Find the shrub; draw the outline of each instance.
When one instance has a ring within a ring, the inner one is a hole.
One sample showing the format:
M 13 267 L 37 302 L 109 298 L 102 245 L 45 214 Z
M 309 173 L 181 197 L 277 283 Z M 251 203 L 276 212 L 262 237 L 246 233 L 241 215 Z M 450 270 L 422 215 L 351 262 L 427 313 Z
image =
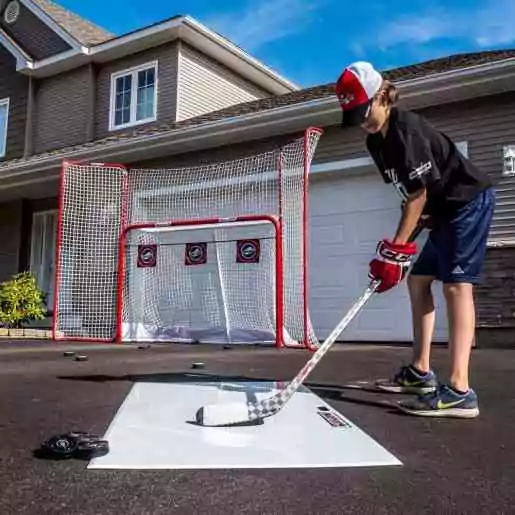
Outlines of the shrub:
M 37 286 L 35 278 L 29 272 L 24 272 L 16 275 L 10 280 L 0 284 L 0 322 L 6 326 L 12 328 L 21 328 L 22 324 L 33 320 L 44 319 L 46 314 L 46 309 L 44 303 L 44 293 Z

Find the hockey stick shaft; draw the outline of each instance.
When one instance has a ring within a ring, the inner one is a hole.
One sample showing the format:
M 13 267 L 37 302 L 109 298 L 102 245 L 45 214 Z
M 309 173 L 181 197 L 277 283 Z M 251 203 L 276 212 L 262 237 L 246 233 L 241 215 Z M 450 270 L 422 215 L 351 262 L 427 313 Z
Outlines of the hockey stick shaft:
M 371 297 L 380 282 L 375 281 L 369 285 L 364 293 L 346 314 L 320 347 L 290 383 L 284 391 L 280 393 L 281 400 L 279 406 L 274 402 L 274 407 L 270 406 L 267 414 L 271 415 L 278 411 L 290 399 L 321 360 L 331 348 L 336 341 L 338 337 L 345 329 Z M 264 399 L 263 404 L 266 406 L 268 399 Z
M 365 291 L 330 334 L 308 362 L 305 365 L 297 375 L 289 384 L 286 389 L 278 394 L 276 398 L 266 399 L 262 401 L 263 408 L 262 412 L 272 415 L 280 410 L 293 395 L 321 360 L 327 353 L 336 341 L 338 337 L 361 310 L 375 292 L 380 283 L 379 279 L 371 282 Z M 424 226 L 418 225 L 408 241 L 413 241 L 419 236 Z

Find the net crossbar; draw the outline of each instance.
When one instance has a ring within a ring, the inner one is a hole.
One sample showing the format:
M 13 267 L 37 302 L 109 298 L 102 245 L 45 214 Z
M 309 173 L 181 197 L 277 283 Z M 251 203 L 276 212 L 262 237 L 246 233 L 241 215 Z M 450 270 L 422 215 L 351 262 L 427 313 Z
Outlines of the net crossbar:
M 54 301 L 54 338 L 81 341 L 160 341 L 234 343 L 261 343 L 282 346 L 317 348 L 318 342 L 309 317 L 307 279 L 308 171 L 322 131 L 311 127 L 304 134 L 268 151 L 222 162 L 170 169 L 128 169 L 120 165 L 63 161 L 61 177 Z

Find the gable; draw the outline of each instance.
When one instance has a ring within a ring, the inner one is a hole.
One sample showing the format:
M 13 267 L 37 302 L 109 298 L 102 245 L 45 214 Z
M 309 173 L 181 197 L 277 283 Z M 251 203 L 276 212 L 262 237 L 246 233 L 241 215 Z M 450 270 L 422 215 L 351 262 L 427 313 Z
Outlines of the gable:
M 28 54 L 38 60 L 54 56 L 71 49 L 71 46 L 66 42 L 55 32 L 19 1 L 19 14 L 16 20 L 11 23 L 7 23 L 4 14 L 10 2 L 7 2 L 0 14 L 0 26 L 5 32 L 10 37 Z

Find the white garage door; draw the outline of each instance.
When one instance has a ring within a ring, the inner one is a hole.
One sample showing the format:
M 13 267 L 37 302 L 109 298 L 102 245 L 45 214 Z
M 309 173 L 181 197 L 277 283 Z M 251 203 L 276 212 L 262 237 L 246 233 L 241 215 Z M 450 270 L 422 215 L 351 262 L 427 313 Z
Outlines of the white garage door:
M 374 172 L 348 177 L 328 178 L 314 177 L 310 184 L 309 204 L 310 214 L 310 262 L 309 266 L 310 310 L 313 324 L 320 339 L 324 338 L 336 325 L 344 314 L 364 291 L 368 283 L 368 264 L 374 254 L 377 241 L 385 237 L 393 237 L 400 215 L 400 199 L 390 186 L 385 185 Z M 388 292 L 375 295 L 342 334 L 339 341 L 412 341 L 411 313 L 405 280 L 399 287 Z M 445 312 L 440 282 L 433 287 L 437 309 L 437 324 L 434 341 L 447 339 Z M 418 239 L 421 245 L 425 236 Z

